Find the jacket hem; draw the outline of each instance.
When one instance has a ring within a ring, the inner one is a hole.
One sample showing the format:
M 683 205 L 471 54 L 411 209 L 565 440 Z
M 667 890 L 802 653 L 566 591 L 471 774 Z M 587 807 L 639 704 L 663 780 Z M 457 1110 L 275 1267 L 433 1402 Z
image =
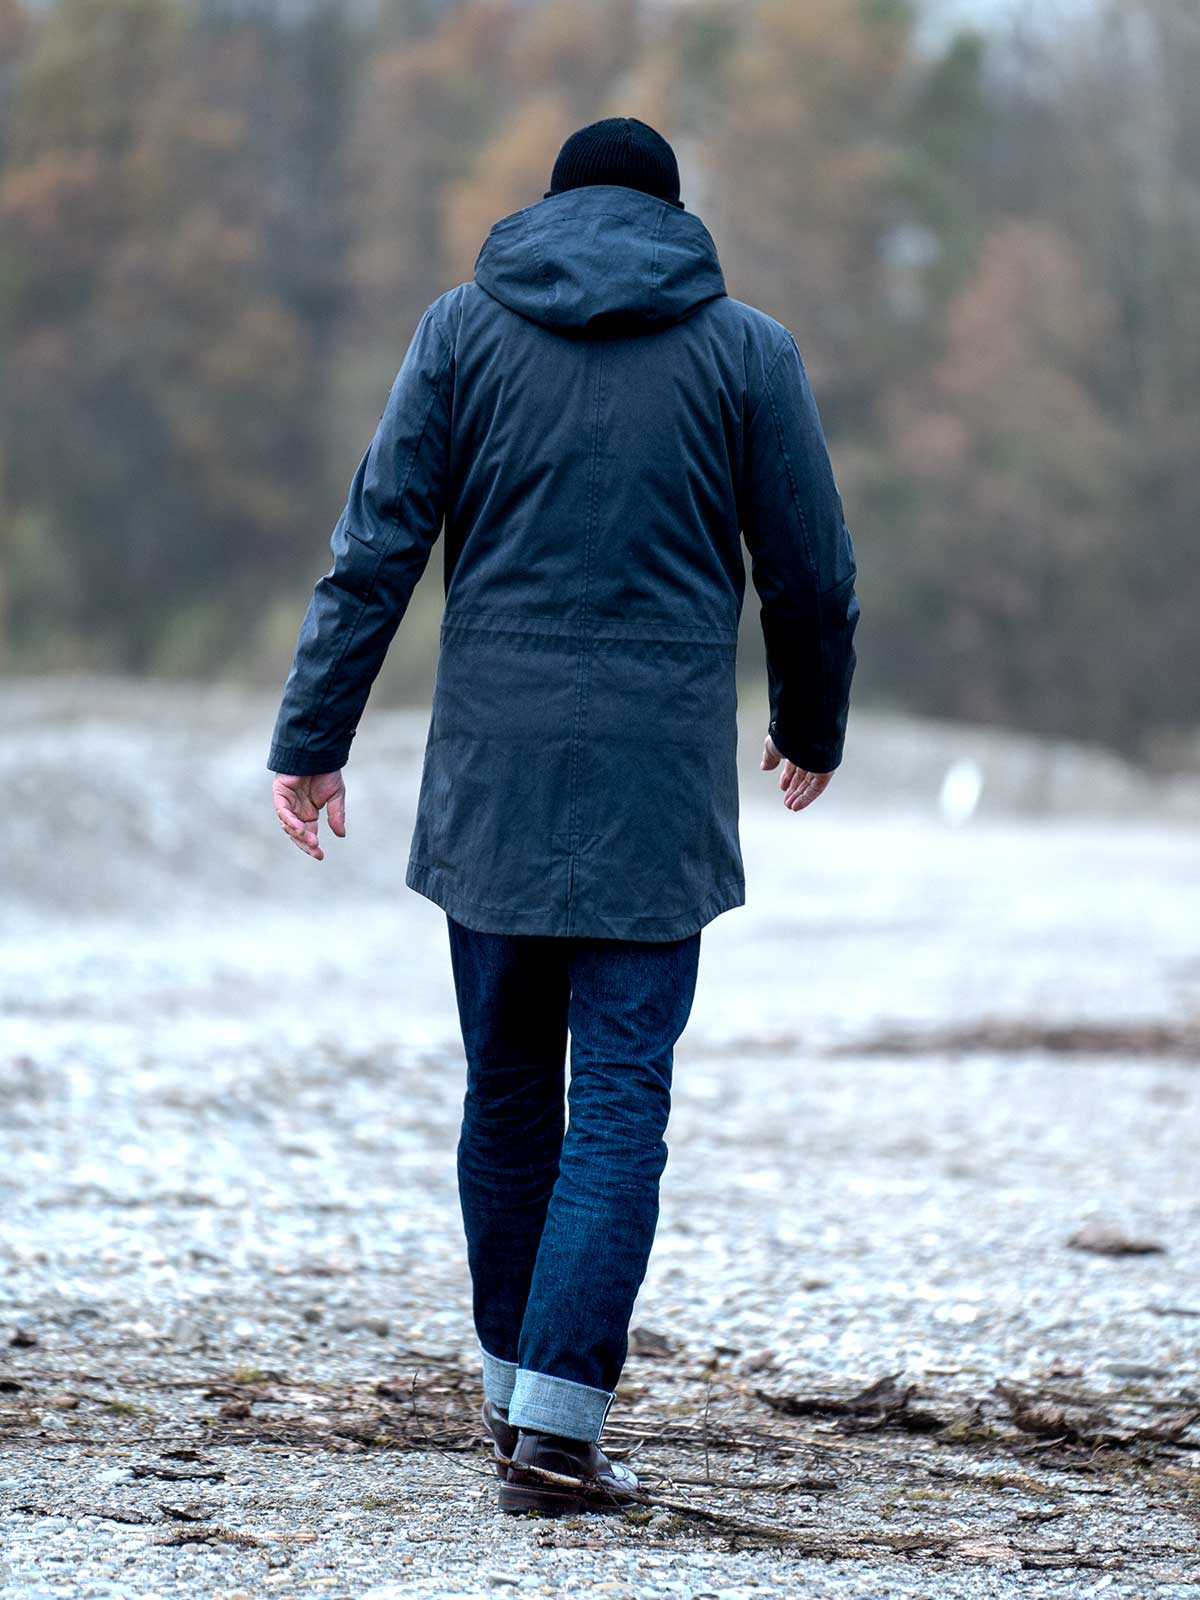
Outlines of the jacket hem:
M 723 879 L 703 901 L 687 912 L 669 916 L 631 914 L 620 918 L 573 910 L 569 936 L 567 908 L 556 911 L 547 906 L 533 906 L 507 911 L 474 902 L 455 890 L 444 871 L 410 858 L 406 868 L 405 885 L 435 903 L 456 921 L 477 932 L 567 937 L 609 938 L 650 942 L 662 942 L 689 937 L 724 912 L 745 905 L 745 878 Z

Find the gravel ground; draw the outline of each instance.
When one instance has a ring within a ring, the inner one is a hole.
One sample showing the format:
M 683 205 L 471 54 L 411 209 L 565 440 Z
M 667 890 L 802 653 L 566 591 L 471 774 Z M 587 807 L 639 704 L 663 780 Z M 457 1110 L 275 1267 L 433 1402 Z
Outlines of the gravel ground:
M 463 1074 L 442 912 L 402 886 L 426 716 L 374 711 L 348 773 L 350 836 L 317 865 L 286 844 L 273 821 L 263 757 L 274 701 L 230 692 L 61 681 L 0 689 L 0 763 L 10 834 L 0 920 L 0 1592 L 7 1596 L 476 1596 L 520 1592 L 618 1597 L 1200 1595 L 1200 1073 L 1200 800 L 1188 784 L 1152 785 L 1108 758 L 1007 737 L 860 715 L 843 772 L 817 804 L 795 817 L 776 804 L 746 707 L 742 825 L 750 902 L 706 927 L 693 1020 L 679 1045 L 660 1226 L 605 1447 L 632 1458 L 658 1507 L 550 1521 L 500 1515 L 476 1414 L 480 1397 L 453 1167 Z M 935 803 L 948 763 L 977 760 L 985 781 L 975 820 L 950 828 Z

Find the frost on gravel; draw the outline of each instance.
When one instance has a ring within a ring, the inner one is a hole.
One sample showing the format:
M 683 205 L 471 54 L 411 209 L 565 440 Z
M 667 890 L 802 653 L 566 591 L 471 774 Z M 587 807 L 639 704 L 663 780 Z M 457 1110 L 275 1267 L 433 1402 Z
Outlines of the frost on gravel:
M 660 1224 L 605 1445 L 642 1475 L 646 1505 L 555 1522 L 501 1516 L 478 1419 L 478 1375 L 453 1158 L 464 1083 L 443 914 L 402 884 L 427 716 L 372 711 L 347 768 L 349 834 L 317 865 L 285 842 L 274 821 L 263 760 L 274 704 L 262 695 L 66 679 L 0 689 L 0 770 L 10 837 L 0 901 L 0 1587 L 3 1596 L 482 1596 L 515 1592 L 735 1600 L 756 1596 L 1200 1595 L 1200 800 L 1185 780 L 1152 782 L 1108 756 L 986 732 L 860 715 L 830 791 L 802 814 L 786 813 L 757 763 L 762 733 L 742 710 L 742 825 L 748 901 L 704 929 L 696 1009 L 678 1049 Z

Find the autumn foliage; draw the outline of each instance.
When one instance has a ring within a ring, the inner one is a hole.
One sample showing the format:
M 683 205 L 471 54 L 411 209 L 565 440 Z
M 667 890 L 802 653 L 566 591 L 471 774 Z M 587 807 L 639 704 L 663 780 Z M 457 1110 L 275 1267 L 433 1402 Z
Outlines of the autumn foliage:
M 386 0 L 374 9 L 321 0 L 300 9 L 213 0 L 0 0 L 0 663 L 14 671 L 72 668 L 279 678 L 348 483 L 422 308 L 441 290 L 467 278 L 491 222 L 542 197 L 559 143 L 579 124 L 609 114 L 638 114 L 670 137 L 680 157 L 684 199 L 715 235 L 730 288 L 794 329 L 812 375 L 860 560 L 863 619 L 857 696 L 877 703 L 1103 741 L 1141 758 L 1169 755 L 1197 724 L 1200 322 L 1200 21 L 1190 0 L 1100 0 L 1061 19 L 939 35 L 908 0 L 579 0 Z M 394 650 L 399 672 L 433 652 L 440 595 L 434 562 Z

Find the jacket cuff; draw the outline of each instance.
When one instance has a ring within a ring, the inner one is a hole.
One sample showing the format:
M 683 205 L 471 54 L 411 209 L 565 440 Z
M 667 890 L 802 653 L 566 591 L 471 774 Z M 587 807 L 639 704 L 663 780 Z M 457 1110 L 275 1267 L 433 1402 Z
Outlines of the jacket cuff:
M 272 743 L 266 765 L 269 770 L 285 775 L 304 776 L 320 775 L 340 770 L 347 762 L 350 747 L 344 746 L 333 750 L 317 751 Z
M 768 732 L 776 748 L 784 758 L 803 770 L 818 773 L 830 773 L 840 765 L 842 758 L 842 747 L 807 743 L 792 739 L 791 735 L 778 733 L 774 719 L 768 723 Z

